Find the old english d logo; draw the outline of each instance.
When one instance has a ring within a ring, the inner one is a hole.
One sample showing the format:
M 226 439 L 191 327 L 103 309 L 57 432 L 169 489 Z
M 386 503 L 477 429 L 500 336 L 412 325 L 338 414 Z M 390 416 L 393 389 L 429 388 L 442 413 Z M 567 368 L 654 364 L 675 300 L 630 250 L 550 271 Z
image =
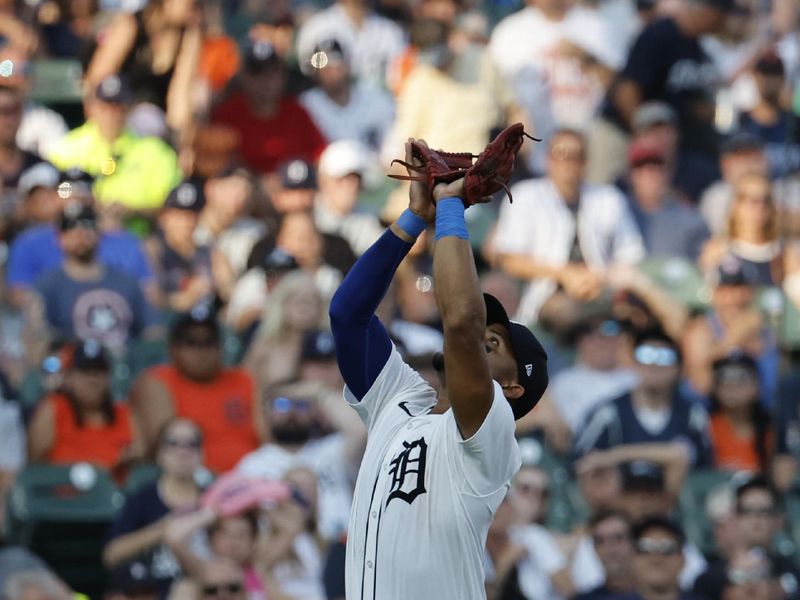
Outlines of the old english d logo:
M 403 441 L 404 449 L 391 461 L 389 473 L 392 477 L 391 490 L 386 502 L 387 506 L 392 499 L 398 498 L 410 504 L 421 494 L 426 493 L 424 483 L 427 445 L 423 437 L 410 443 Z

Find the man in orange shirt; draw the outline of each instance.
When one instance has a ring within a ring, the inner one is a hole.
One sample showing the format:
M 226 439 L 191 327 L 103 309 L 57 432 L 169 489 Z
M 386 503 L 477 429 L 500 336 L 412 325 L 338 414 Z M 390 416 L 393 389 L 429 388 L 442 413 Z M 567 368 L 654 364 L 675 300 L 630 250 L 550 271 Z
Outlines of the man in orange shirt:
M 206 464 L 213 472 L 222 473 L 232 469 L 243 456 L 259 446 L 263 421 L 252 378 L 242 369 L 223 366 L 220 330 L 213 314 L 204 309 L 195 309 L 190 313 L 180 316 L 171 328 L 169 340 L 170 363 L 150 368 L 141 375 L 134 386 L 130 399 L 145 445 L 152 453 L 161 428 L 173 415 L 189 419 L 198 424 L 204 436 L 206 447 Z

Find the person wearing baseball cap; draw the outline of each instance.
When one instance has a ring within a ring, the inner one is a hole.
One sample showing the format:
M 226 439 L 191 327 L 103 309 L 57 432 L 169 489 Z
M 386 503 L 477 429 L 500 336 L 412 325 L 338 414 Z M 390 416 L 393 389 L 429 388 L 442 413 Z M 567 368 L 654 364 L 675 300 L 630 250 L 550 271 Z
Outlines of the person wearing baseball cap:
M 670 15 L 646 25 L 630 49 L 626 63 L 610 88 L 602 112 L 602 122 L 616 129 L 604 129 L 604 139 L 597 139 L 590 149 L 590 154 L 598 152 L 614 155 L 610 150 L 616 148 L 635 126 L 634 119 L 637 110 L 642 103 L 655 100 L 665 102 L 675 111 L 682 136 L 680 142 L 682 150 L 693 152 L 707 160 L 714 160 L 717 154 L 718 138 L 715 126 L 715 87 L 721 78 L 712 60 L 700 43 L 701 36 L 722 30 L 729 13 L 734 10 L 734 0 L 686 0 L 678 4 Z M 608 169 L 617 168 L 612 159 L 601 157 L 597 160 L 608 161 Z M 689 71 L 693 73 L 692 77 L 678 76 Z M 615 173 L 605 172 L 612 177 L 603 181 L 611 181 Z
M 53 146 L 47 157 L 55 166 L 64 171 L 73 167 L 81 169 L 96 179 L 93 188 L 96 199 L 104 204 L 117 203 L 130 211 L 151 211 L 161 206 L 168 192 L 178 182 L 180 175 L 176 154 L 167 143 L 156 137 L 138 136 L 126 126 L 134 92 L 127 77 L 117 74 L 112 74 L 102 79 L 88 95 L 86 101 L 87 122 L 67 134 Z
M 491 521 L 522 462 L 514 422 L 530 412 L 540 399 L 548 383 L 547 355 L 529 328 L 511 321 L 498 299 L 481 293 L 465 219 L 464 179 L 430 189 L 418 181 L 410 184 L 408 208 L 355 263 L 334 295 L 329 310 L 338 363 L 345 383 L 344 397 L 367 426 L 368 438 L 354 493 L 346 553 L 346 593 L 348 597 L 478 600 L 485 597 L 484 564 L 486 537 Z M 443 352 L 433 361 L 443 383 L 439 395 L 420 374 L 406 364 L 375 313 L 398 267 L 420 235 L 432 222 L 435 228 L 433 274 L 444 335 Z M 406 162 L 416 166 L 410 139 L 406 146 Z M 391 564 L 391 577 L 382 576 L 386 564 Z M 432 574 L 420 579 L 418 573 Z
M 314 206 L 315 219 L 318 227 L 324 233 L 339 235 L 346 239 L 356 253 L 361 254 L 380 236 L 384 229 L 377 218 L 372 214 L 358 210 L 358 203 L 363 187 L 363 181 L 370 167 L 371 159 L 370 152 L 366 146 L 353 140 L 340 140 L 329 145 L 321 155 L 318 169 L 319 191 Z
M 285 62 L 272 44 L 264 41 L 252 41 L 246 46 L 241 68 L 236 79 L 237 85 L 233 92 L 212 111 L 211 120 L 214 125 L 226 125 L 238 133 L 241 143 L 239 150 L 245 166 L 260 175 L 272 173 L 283 163 L 296 157 L 311 163 L 316 162 L 326 143 L 324 138 L 304 108 L 286 93 L 287 74 Z
M 218 295 L 227 301 L 234 278 L 233 271 L 228 260 L 217 248 L 196 244 L 194 236 L 205 203 L 204 186 L 202 181 L 189 179 L 176 186 L 168 195 L 158 217 L 158 258 L 156 265 L 162 289 L 166 294 L 169 307 L 177 312 L 185 312 L 202 303 L 213 303 Z
M 754 107 L 739 116 L 739 129 L 757 137 L 766 145 L 766 153 L 771 178 L 781 178 L 800 169 L 800 140 L 797 135 L 795 123 L 796 117 L 791 111 L 785 109 L 782 101 L 786 88 L 786 71 L 783 60 L 773 47 L 763 52 L 758 58 L 753 68 L 753 77 L 758 93 L 758 100 Z
M 658 145 L 640 138 L 631 144 L 628 154 L 629 174 L 628 204 L 638 227 L 649 257 L 683 257 L 693 262 L 697 260 L 710 234 L 706 225 L 698 211 L 679 199 L 671 187 L 666 152 Z
M 40 162 L 21 173 L 17 187 L 18 194 L 22 204 L 23 215 L 22 220 L 23 227 L 27 227 L 44 224 L 50 224 L 56 220 L 63 207 L 62 199 L 57 192 L 60 176 L 59 172 L 52 164 L 45 162 Z
M 317 85 L 300 96 L 300 103 L 305 107 L 324 136 L 331 141 L 354 140 L 365 144 L 375 151 L 380 150 L 384 138 L 394 120 L 394 99 L 381 87 L 358 86 L 352 76 L 351 59 L 347 47 L 336 37 L 319 42 L 309 60 Z

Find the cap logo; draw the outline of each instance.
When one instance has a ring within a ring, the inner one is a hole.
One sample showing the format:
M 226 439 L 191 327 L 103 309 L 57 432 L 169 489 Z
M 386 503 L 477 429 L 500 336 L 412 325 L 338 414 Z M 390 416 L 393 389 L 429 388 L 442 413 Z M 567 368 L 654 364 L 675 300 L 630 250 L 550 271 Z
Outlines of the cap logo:
M 183 184 L 177 191 L 176 197 L 178 205 L 185 207 L 191 206 L 194 202 L 196 198 L 196 193 L 193 187 L 188 184 Z
M 290 162 L 287 168 L 287 174 L 289 179 L 295 182 L 300 182 L 306 180 L 309 174 L 308 166 L 302 161 L 298 160 Z
M 525 367 L 526 374 L 529 378 L 531 376 L 533 369 L 533 365 L 531 364 L 526 364 Z
M 116 76 L 110 76 L 103 81 L 101 85 L 103 92 L 108 96 L 114 96 L 118 94 L 121 90 L 121 80 Z

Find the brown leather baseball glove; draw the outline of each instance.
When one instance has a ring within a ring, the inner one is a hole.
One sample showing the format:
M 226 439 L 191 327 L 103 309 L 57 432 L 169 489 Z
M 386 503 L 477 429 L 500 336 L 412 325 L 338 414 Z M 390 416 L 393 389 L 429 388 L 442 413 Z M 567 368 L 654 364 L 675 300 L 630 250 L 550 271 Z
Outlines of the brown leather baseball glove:
M 431 149 L 417 142 L 412 142 L 412 154 L 423 164 L 413 165 L 398 159 L 391 162 L 400 164 L 419 175 L 388 175 L 393 178 L 404 180 L 425 181 L 431 191 L 437 183 L 450 183 L 464 176 L 465 197 L 464 202 L 466 206 L 488 201 L 490 196 L 501 189 L 505 190 L 512 202 L 512 198 L 507 183 L 513 171 L 515 157 L 522 145 L 524 136 L 536 141 L 542 141 L 524 132 L 524 127 L 521 122 L 505 128 L 478 156 L 468 153 L 455 153 Z

